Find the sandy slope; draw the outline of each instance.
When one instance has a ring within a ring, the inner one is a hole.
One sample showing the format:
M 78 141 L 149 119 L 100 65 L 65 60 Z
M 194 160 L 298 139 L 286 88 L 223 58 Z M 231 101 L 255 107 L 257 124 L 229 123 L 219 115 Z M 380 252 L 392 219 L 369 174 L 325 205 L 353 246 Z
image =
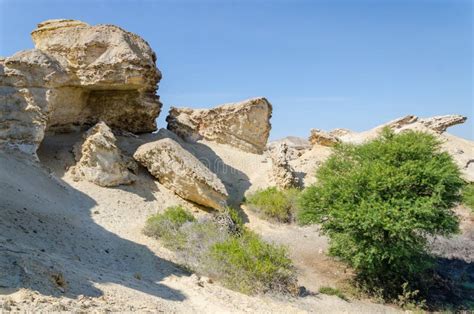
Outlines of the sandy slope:
M 32 310 L 105 310 L 126 311 L 130 310 L 176 312 L 243 312 L 280 313 L 303 312 L 337 313 L 344 312 L 393 312 L 394 308 L 358 301 L 346 302 L 334 297 L 319 295 L 296 299 L 278 299 L 267 297 L 249 297 L 200 280 L 184 272 L 174 263 L 172 253 L 161 247 L 158 242 L 142 235 L 141 230 L 148 216 L 172 204 L 185 203 L 163 187 L 142 169 L 137 182 L 131 186 L 115 188 L 102 188 L 86 182 L 74 182 L 65 171 L 73 162 L 71 147 L 79 135 L 61 135 L 47 138 L 39 151 L 41 164 L 29 161 L 12 152 L 0 153 L 0 258 L 0 303 L 5 308 Z M 252 189 L 268 184 L 269 164 L 265 156 L 241 153 L 222 145 L 206 145 L 202 143 L 188 148 L 202 159 L 208 160 L 211 168 L 215 170 L 238 201 L 252 184 Z M 249 216 L 250 224 L 270 240 L 291 244 L 288 239 L 298 240 L 304 233 L 324 247 L 326 241 L 318 236 L 316 230 L 288 226 L 278 230 L 265 222 L 257 222 Z M 151 139 L 148 135 L 141 138 L 121 138 L 120 143 L 125 151 Z M 299 266 L 298 255 L 307 250 L 303 245 L 291 252 Z M 310 280 L 304 283 L 311 289 L 319 287 Z M 186 206 L 203 215 L 196 207 L 186 202 Z M 301 270 L 300 277 L 306 277 L 307 270 Z M 331 281 L 330 276 L 320 282 L 325 284 Z M 321 255 L 318 249 L 315 258 Z

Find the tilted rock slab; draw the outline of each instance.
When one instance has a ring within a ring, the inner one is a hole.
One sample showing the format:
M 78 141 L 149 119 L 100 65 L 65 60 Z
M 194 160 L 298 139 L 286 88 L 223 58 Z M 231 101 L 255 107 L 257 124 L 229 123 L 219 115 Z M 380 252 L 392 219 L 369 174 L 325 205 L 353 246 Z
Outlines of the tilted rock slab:
M 250 153 L 262 154 L 265 149 L 271 128 L 270 120 L 272 113 L 272 105 L 264 98 L 255 98 L 236 103 L 226 104 L 215 108 L 209 109 L 171 108 L 167 119 L 168 124 L 167 128 L 188 141 L 196 141 L 202 139 L 229 145 Z
M 76 144 L 74 148 L 74 152 L 77 163 L 71 170 L 71 174 L 75 180 L 86 180 L 103 187 L 117 186 L 123 184 L 129 184 L 135 181 L 136 177 L 129 171 L 129 167 L 133 169 L 133 165 L 126 157 L 122 156 L 121 152 L 116 145 L 116 139 L 110 128 L 104 122 L 100 122 L 84 133 L 84 141 Z
M 114 25 L 103 25 L 91 26 L 83 22 L 71 20 L 51 20 L 39 24 L 37 29 L 32 32 L 35 49 L 19 52 L 8 58 L 0 59 L 0 144 L 15 146 L 28 153 L 34 153 L 42 140 L 46 130 L 63 132 L 71 131 L 90 126 L 102 121 L 115 128 L 135 133 L 155 131 L 156 127 L 156 118 L 160 112 L 161 104 L 155 94 L 161 74 L 156 67 L 156 55 L 145 40 Z
M 207 168 L 194 156 L 183 148 L 180 144 L 169 138 L 165 138 L 160 140 L 142 145 L 138 148 L 133 157 L 140 163 L 147 168 L 152 175 L 158 179 L 161 184 L 173 191 L 182 198 L 204 206 L 216 209 L 221 209 L 225 207 L 228 196 L 227 192 L 223 184 L 218 177 Z

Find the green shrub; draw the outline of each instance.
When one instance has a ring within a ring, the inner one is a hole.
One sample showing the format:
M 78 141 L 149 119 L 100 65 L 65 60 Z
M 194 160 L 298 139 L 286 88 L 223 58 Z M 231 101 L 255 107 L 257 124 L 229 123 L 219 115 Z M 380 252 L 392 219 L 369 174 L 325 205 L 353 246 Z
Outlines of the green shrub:
M 204 262 L 211 247 L 218 242 L 225 241 L 230 235 L 217 224 L 212 220 L 208 219 L 186 224 L 181 227 L 176 238 L 176 253 L 181 262 L 183 263 L 193 270 L 200 273 L 208 273 Z
M 168 208 L 162 213 L 156 214 L 148 218 L 144 229 L 144 233 L 149 236 L 161 239 L 165 245 L 170 248 L 183 245 L 185 241 L 182 234 L 180 234 L 179 230 L 181 226 L 188 222 L 192 222 L 196 221 L 193 215 L 181 206 L 173 206 Z
M 339 289 L 325 286 L 319 289 L 319 292 L 323 294 L 336 296 L 344 300 L 348 300 L 347 298 Z
M 238 291 L 250 294 L 272 292 L 283 293 L 294 292 L 296 287 L 296 275 L 292 263 L 283 247 L 270 244 L 265 242 L 259 237 L 245 228 L 239 214 L 235 209 L 227 208 L 212 219 L 206 218 L 197 221 L 194 217 L 181 207 L 170 207 L 162 214 L 154 215 L 148 219 L 144 232 L 147 235 L 160 239 L 165 246 L 173 250 L 180 263 L 191 270 L 210 277 L 217 281 L 221 281 L 225 286 Z M 229 221 L 233 228 L 228 227 Z
M 474 184 L 472 183 L 470 183 L 465 186 L 463 190 L 463 204 L 467 207 L 469 207 L 473 212 L 474 210 Z
M 275 187 L 271 187 L 266 189 L 257 191 L 246 198 L 246 204 L 253 210 L 259 213 L 264 218 L 275 221 L 282 222 L 291 222 L 297 209 L 297 200 L 301 190 L 296 189 L 280 190 Z
M 427 245 L 427 236 L 447 235 L 458 231 L 458 220 L 450 208 L 460 201 L 460 190 L 463 185 L 459 170 L 448 153 L 440 152 L 440 143 L 434 136 L 424 133 L 411 131 L 397 135 L 385 128 L 380 138 L 359 146 L 344 144 L 336 146 L 333 154 L 320 168 L 317 174 L 317 184 L 307 189 L 302 193 L 300 205 L 302 209 L 297 216 L 300 224 L 321 223 L 322 231 L 330 237 L 330 253 L 340 258 L 354 267 L 365 286 L 384 287 L 387 294 L 399 294 L 405 282 L 414 283 L 418 275 L 431 266 Z
M 221 279 L 224 285 L 232 289 L 248 294 L 272 292 L 289 293 L 294 293 L 296 289 L 296 274 L 291 259 L 289 259 L 285 248 L 264 242 L 259 236 L 250 231 L 245 230 L 241 237 L 231 237 L 224 241 L 216 243 L 211 248 L 207 263 L 209 273 L 213 276 Z

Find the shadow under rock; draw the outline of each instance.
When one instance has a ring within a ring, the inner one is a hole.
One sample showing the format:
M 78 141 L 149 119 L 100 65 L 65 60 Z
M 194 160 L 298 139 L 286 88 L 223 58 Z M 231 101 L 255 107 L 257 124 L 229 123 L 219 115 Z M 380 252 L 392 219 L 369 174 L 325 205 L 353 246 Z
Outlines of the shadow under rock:
M 229 195 L 228 204 L 237 209 L 241 204 L 244 198 L 245 193 L 249 188 L 251 186 L 250 181 L 247 175 L 241 171 L 227 164 L 208 146 L 204 144 L 195 142 L 197 143 L 185 143 L 186 148 L 212 172 L 222 181 Z
M 141 145 L 147 143 L 159 140 L 165 138 L 169 138 L 179 143 L 182 147 L 193 155 L 221 180 L 225 187 L 229 195 L 228 204 L 238 209 L 242 201 L 245 193 L 251 185 L 248 176 L 241 171 L 227 164 L 207 145 L 197 142 L 187 142 L 172 132 L 166 129 L 160 129 L 157 133 L 149 134 L 143 134 L 136 138 L 129 138 L 119 137 L 119 145 L 121 149 L 131 154 Z
M 187 274 L 176 265 L 157 256 L 145 246 L 122 238 L 98 225 L 91 217 L 91 210 L 96 204 L 93 199 L 59 179 L 49 174 L 37 163 L 25 164 L 25 160 L 12 154 L 0 152 L 0 253 L 0 293 L 10 293 L 21 288 L 29 288 L 45 295 L 76 297 L 80 295 L 96 297 L 104 294 L 94 283 L 112 283 L 140 291 L 150 295 L 169 300 L 181 301 L 186 298 L 181 292 L 159 283 L 166 277 L 173 275 L 182 276 Z
M 139 165 L 138 174 L 135 182 L 129 185 L 121 185 L 112 188 L 117 189 L 131 193 L 133 193 L 141 197 L 146 202 L 152 202 L 156 200 L 156 198 L 153 192 L 158 192 L 159 188 L 155 182 L 156 180 L 145 168 Z

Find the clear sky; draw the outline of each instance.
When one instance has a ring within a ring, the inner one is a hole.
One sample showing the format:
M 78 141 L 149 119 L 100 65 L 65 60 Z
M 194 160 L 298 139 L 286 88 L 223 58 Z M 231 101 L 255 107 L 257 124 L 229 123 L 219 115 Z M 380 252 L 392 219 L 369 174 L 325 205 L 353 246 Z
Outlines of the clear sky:
M 470 117 L 466 124 L 449 129 L 451 133 L 474 140 L 474 128 L 472 30 L 473 5 L 471 0 L 404 0 L 250 1 L 115 1 L 111 0 L 83 1 L 0 0 L 0 56 L 8 56 L 17 51 L 34 47 L 29 34 L 39 22 L 47 19 L 60 18 L 78 19 L 91 24 L 116 24 L 145 38 L 158 55 L 157 65 L 164 75 L 158 91 L 164 106 L 158 122 L 161 127 L 165 126 L 164 120 L 171 105 L 204 108 L 257 96 L 266 96 L 274 106 L 271 139 L 292 135 L 307 137 L 311 128 L 329 129 L 341 127 L 361 131 L 398 117 L 409 114 L 424 116 L 458 113 Z

